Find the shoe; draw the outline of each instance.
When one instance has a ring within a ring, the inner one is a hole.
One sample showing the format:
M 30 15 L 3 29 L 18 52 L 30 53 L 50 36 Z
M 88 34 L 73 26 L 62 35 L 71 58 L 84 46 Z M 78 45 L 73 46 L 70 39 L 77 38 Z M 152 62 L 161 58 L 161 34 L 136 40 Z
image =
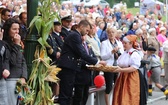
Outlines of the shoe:
M 152 96 L 152 89 L 148 89 L 148 95 L 151 96 Z
M 168 95 L 168 90 L 165 90 L 164 95 Z

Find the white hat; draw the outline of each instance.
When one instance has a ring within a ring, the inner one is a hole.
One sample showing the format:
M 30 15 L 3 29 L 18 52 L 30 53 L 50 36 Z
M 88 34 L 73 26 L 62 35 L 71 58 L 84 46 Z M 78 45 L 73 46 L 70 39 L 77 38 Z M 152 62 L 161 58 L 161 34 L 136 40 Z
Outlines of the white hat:
M 72 20 L 72 15 L 68 13 L 67 13 L 63 16 L 61 16 L 61 20 L 73 21 Z

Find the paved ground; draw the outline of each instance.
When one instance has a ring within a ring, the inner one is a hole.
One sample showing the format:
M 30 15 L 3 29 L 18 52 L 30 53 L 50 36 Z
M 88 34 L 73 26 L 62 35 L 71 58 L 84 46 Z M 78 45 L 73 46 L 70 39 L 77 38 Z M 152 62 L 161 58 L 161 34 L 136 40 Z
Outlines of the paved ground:
M 153 95 L 148 97 L 148 103 L 147 101 L 148 104 L 146 105 L 168 105 L 168 100 L 166 100 L 166 98 L 163 94 L 163 92 L 159 91 L 153 91 Z M 58 104 L 53 104 L 56 105 L 60 105 Z
M 166 98 L 163 94 L 163 92 L 159 91 L 154 91 L 152 96 L 149 96 L 148 99 L 148 104 L 146 105 L 168 105 L 168 100 L 166 100 Z

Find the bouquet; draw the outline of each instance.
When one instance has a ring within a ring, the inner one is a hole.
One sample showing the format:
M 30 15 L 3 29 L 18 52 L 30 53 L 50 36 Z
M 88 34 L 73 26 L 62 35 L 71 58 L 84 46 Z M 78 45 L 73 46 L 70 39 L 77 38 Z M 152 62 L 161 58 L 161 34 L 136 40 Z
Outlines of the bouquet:
M 16 84 L 16 88 L 15 93 L 18 94 L 18 98 L 17 105 L 21 105 L 19 104 L 23 105 L 31 103 L 29 102 L 33 100 L 34 91 L 31 90 L 30 86 L 27 85 L 29 84 L 23 84 L 22 85 L 21 80 L 18 80 Z

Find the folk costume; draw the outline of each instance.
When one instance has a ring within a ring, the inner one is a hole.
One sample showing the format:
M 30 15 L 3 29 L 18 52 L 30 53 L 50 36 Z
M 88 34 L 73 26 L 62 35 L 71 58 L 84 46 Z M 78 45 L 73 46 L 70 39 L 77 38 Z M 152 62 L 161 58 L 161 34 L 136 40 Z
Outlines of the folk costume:
M 118 66 L 122 67 L 120 68 L 125 68 L 132 67 L 138 70 L 130 72 L 120 72 L 115 84 L 114 89 L 113 100 L 112 105 L 145 105 L 146 103 L 146 99 L 145 90 L 143 85 L 144 81 L 144 79 L 141 73 L 138 69 L 140 69 L 139 68 L 141 64 L 141 58 L 137 51 L 133 48 L 130 49 L 125 51 L 118 59 Z M 136 36 L 134 35 L 128 35 L 130 36 L 126 36 L 123 40 L 126 42 L 131 42 L 135 43 L 136 39 Z

